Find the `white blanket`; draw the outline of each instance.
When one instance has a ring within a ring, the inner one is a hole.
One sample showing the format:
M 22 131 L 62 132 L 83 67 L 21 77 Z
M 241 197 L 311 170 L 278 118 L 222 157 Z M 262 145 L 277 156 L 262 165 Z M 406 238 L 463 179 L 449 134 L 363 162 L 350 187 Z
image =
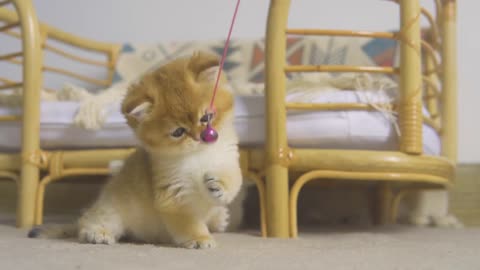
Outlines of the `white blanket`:
M 287 93 L 297 93 L 294 102 L 311 102 L 312 96 L 320 91 L 329 90 L 351 90 L 356 92 L 367 103 L 372 104 L 375 102 L 370 100 L 369 95 L 362 90 L 369 90 L 374 89 L 384 92 L 391 98 L 382 102 L 388 104 L 394 101 L 397 96 L 396 92 L 397 84 L 392 80 L 385 76 L 375 76 L 367 74 L 346 74 L 338 76 L 334 76 L 324 73 L 299 73 L 290 80 L 287 81 Z M 109 112 L 106 108 L 111 108 L 111 105 L 120 102 L 124 96 L 128 87 L 128 82 L 120 82 L 95 94 L 91 93 L 86 89 L 71 84 L 67 84 L 60 90 L 56 92 L 50 92 L 42 90 L 42 100 L 55 101 L 77 101 L 81 103 L 74 120 L 75 124 L 89 130 L 97 130 L 101 128 Z M 231 87 L 235 95 L 264 95 L 264 83 L 250 83 L 231 81 Z M 6 94 L 0 95 L 0 105 L 9 106 L 21 106 L 21 88 Z M 395 114 L 389 105 L 376 109 L 382 112 L 387 119 L 396 125 Z

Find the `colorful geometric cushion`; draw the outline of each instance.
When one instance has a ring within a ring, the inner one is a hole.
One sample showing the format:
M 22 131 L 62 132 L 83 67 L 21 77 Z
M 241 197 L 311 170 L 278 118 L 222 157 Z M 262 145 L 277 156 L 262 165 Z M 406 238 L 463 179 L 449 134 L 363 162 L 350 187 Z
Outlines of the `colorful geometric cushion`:
M 390 66 L 394 65 L 397 48 L 397 42 L 388 39 L 368 38 L 333 37 L 289 37 L 287 41 L 286 62 L 291 65 L 319 65 L 326 64 L 343 65 Z M 212 53 L 221 56 L 223 51 L 224 40 L 205 41 L 169 42 L 153 44 L 125 44 L 118 59 L 113 83 L 124 82 L 129 82 L 136 79 L 145 72 L 162 65 L 171 60 L 183 56 L 187 56 L 198 50 Z M 263 39 L 255 40 L 231 40 L 224 67 L 225 74 L 232 80 L 255 83 L 260 83 L 264 81 L 265 44 Z

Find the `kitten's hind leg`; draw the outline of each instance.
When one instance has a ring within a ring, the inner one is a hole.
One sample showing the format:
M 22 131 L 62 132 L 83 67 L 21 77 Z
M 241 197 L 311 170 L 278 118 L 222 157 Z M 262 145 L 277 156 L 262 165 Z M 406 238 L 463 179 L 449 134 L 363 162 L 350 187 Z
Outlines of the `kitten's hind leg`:
M 79 221 L 79 240 L 82 242 L 96 244 L 115 244 L 124 232 L 121 217 L 115 208 L 107 204 L 102 204 L 97 202 L 95 205 L 86 211 Z
M 28 235 L 29 238 L 56 238 L 58 239 L 63 238 L 76 237 L 78 233 L 78 229 L 77 224 L 54 224 L 52 225 L 45 225 L 32 228 L 29 232 Z

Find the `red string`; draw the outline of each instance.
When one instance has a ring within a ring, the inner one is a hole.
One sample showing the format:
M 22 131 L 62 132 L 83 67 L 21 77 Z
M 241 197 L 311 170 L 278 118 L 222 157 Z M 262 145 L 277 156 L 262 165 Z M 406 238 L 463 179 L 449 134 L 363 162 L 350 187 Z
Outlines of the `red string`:
M 213 107 L 214 101 L 217 91 L 219 81 L 224 64 L 226 56 L 228 50 L 228 46 L 233 28 L 236 17 L 240 2 L 240 0 L 238 0 L 235 8 L 234 15 L 233 15 L 230 27 L 227 38 L 225 42 L 223 53 L 220 64 L 215 84 L 212 98 L 210 104 L 210 110 L 213 111 Z

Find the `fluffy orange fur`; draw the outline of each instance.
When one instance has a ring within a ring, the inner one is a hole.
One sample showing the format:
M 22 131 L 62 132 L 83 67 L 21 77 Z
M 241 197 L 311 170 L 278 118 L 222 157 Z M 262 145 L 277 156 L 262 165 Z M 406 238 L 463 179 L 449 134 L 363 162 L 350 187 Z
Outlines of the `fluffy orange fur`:
M 190 140 L 198 141 L 204 126 L 200 124 L 200 119 L 208 108 L 213 92 L 213 82 L 212 73 L 208 74 L 207 69 L 218 67 L 218 57 L 203 53 L 196 53 L 190 58 L 184 58 L 173 61 L 148 74 L 139 82 L 130 87 L 122 105 L 122 111 L 125 115 L 129 124 L 135 131 L 140 140 L 150 148 L 166 150 L 179 149 L 180 146 Z M 217 113 L 212 122 L 213 126 L 219 125 L 222 121 L 223 117 L 231 113 L 233 106 L 233 98 L 231 93 L 223 88 L 221 83 L 214 102 Z M 146 116 L 140 123 L 138 119 L 131 116 L 130 112 L 136 107 L 145 102 L 152 104 Z M 168 140 L 169 136 L 174 129 L 181 126 L 188 130 L 187 135 L 178 140 Z
M 103 189 L 97 201 L 82 216 L 72 231 L 84 242 L 109 244 L 114 243 L 124 235 L 141 241 L 170 243 L 187 248 L 210 248 L 215 246 L 215 242 L 210 232 L 227 230 L 229 215 L 228 203 L 241 208 L 242 196 L 237 197 L 236 203 L 232 203 L 242 187 L 242 178 L 239 164 L 238 143 L 233 124 L 233 95 L 226 89 L 225 78 L 221 83 L 215 101 L 217 113 L 213 120 L 213 125 L 220 134 L 218 139 L 213 145 L 200 142 L 200 133 L 206 124 L 202 117 L 208 107 L 212 94 L 215 75 L 218 70 L 218 59 L 214 56 L 202 53 L 196 53 L 192 57 L 177 59 L 144 76 L 129 88 L 122 104 L 122 111 L 142 145 L 126 160 L 121 170 L 111 178 Z M 65 229 L 54 227 L 33 232 L 30 236 L 39 237 L 65 235 Z M 233 212 L 239 215 L 243 213 L 241 209 Z M 238 223 L 240 218 L 234 216 L 233 219 Z

